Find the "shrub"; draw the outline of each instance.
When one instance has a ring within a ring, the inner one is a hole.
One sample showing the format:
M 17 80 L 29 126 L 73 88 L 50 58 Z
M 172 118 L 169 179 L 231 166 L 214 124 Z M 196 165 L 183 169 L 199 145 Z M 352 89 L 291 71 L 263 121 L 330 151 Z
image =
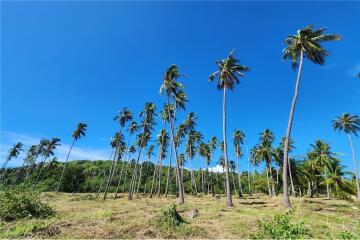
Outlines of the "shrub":
M 173 205 L 166 209 L 162 210 L 161 214 L 158 217 L 156 221 L 158 227 L 166 229 L 173 229 L 179 226 L 183 223 L 185 223 L 185 222 L 178 212 L 174 203 Z
M 42 203 L 40 200 L 40 196 L 38 192 L 35 192 L 24 186 L 19 186 L 12 189 L 7 190 L 3 192 L 0 192 L 0 219 L 7 221 L 15 220 L 25 218 L 46 218 L 54 215 L 55 211 L 47 204 Z
M 292 223 L 292 211 L 284 214 L 276 214 L 273 219 L 267 219 L 258 221 L 258 225 L 259 229 L 258 232 L 251 238 L 262 239 L 297 239 L 310 236 L 309 230 L 304 226 L 304 222 Z

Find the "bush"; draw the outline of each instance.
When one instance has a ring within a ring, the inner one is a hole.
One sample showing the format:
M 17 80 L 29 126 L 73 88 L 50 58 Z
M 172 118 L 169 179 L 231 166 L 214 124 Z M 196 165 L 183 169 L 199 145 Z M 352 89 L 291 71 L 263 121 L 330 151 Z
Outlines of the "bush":
M 40 196 L 38 192 L 31 191 L 27 187 L 23 186 L 19 186 L 5 191 L 0 193 L 0 219 L 7 221 L 15 220 L 25 218 L 46 218 L 54 215 L 55 211 L 47 204 L 42 203 L 40 200 Z
M 292 213 L 291 211 L 285 214 L 279 214 L 275 215 L 273 219 L 269 219 L 258 221 L 258 225 L 259 229 L 258 233 L 251 237 L 253 238 L 258 239 L 297 239 L 310 236 L 309 230 L 304 226 L 304 222 L 292 223 L 291 221 Z
M 165 229 L 173 229 L 180 226 L 182 223 L 186 223 L 185 222 L 176 209 L 176 205 L 174 203 L 173 205 L 166 209 L 162 210 L 161 214 L 158 217 L 156 221 L 158 227 Z

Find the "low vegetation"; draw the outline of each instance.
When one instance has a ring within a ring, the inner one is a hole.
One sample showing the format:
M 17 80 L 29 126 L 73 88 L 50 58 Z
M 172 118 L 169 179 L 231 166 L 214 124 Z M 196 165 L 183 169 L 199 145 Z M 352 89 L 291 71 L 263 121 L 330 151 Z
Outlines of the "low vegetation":
M 32 191 L 26 186 L 20 186 L 4 191 L 0 192 L 0 219 L 6 221 L 10 221 L 22 219 L 27 218 L 46 218 L 54 215 L 55 213 L 54 209 L 45 203 L 41 202 L 38 192 Z
M 359 214 L 360 204 L 343 200 L 328 200 L 324 198 L 313 198 L 291 199 L 294 204 L 294 210 L 289 214 L 282 214 L 286 210 L 282 205 L 281 197 L 270 197 L 257 194 L 251 197 L 234 198 L 234 207 L 226 207 L 223 203 L 226 195 L 219 195 L 219 198 L 208 196 L 185 196 L 186 204 L 182 205 L 173 205 L 177 201 L 175 195 L 169 195 L 167 199 L 151 197 L 139 193 L 139 197 L 134 196 L 133 201 L 127 201 L 127 194 L 120 194 L 116 200 L 110 199 L 106 201 L 96 198 L 96 194 L 84 193 L 69 194 L 48 192 L 41 194 L 41 200 L 57 210 L 56 216 L 44 219 L 40 218 L 22 219 L 10 221 L 0 221 L 0 238 L 27 238 L 31 237 L 44 238 L 102 238 L 217 238 L 281 238 L 281 236 L 291 238 L 318 238 L 325 239 L 332 238 L 353 239 L 357 237 L 360 218 Z M 195 217 L 191 217 L 191 212 L 196 208 L 199 214 Z M 108 198 L 113 198 L 114 194 L 110 193 Z

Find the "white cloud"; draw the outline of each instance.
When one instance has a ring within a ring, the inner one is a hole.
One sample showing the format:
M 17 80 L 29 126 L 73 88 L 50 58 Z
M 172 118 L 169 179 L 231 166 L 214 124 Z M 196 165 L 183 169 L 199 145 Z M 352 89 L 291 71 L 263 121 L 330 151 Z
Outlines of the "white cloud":
M 1 131 L 0 134 L 1 134 L 0 151 L 1 160 L 5 159 L 8 150 L 11 146 L 17 142 L 22 142 L 24 145 L 24 150 L 18 158 L 13 160 L 9 164 L 9 166 L 18 166 L 22 164 L 22 161 L 25 156 L 25 152 L 31 145 L 40 143 L 38 142 L 42 139 L 23 134 L 5 131 Z M 72 160 L 104 160 L 109 158 L 110 150 L 104 149 L 80 148 L 75 146 L 72 150 L 69 159 Z M 57 147 L 57 148 L 54 152 L 59 161 L 65 161 L 67 155 L 71 145 L 65 144 L 61 144 L 63 145 Z
M 354 65 L 347 71 L 346 75 L 349 77 L 353 77 L 358 76 L 358 75 L 360 72 L 360 63 L 358 63 Z
M 219 165 L 214 166 L 216 167 L 210 167 L 209 170 L 210 172 L 221 173 L 223 172 L 223 168 Z

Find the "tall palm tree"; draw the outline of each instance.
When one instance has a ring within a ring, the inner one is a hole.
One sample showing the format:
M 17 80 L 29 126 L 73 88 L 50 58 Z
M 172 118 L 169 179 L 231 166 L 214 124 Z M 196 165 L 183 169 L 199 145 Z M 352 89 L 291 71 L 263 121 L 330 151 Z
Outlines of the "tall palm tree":
M 6 166 L 11 159 L 16 158 L 18 157 L 21 151 L 23 151 L 23 145 L 20 141 L 13 146 L 13 147 L 9 149 L 8 154 L 0 170 L 5 170 Z M 2 179 L 4 175 L 2 175 L 1 177 L 0 175 L 0 179 Z
M 290 59 L 292 62 L 292 66 L 294 70 L 298 65 L 298 71 L 294 94 L 291 106 L 285 139 L 284 153 L 283 176 L 284 203 L 289 209 L 291 205 L 288 192 L 288 183 L 287 172 L 289 140 L 290 138 L 292 125 L 293 121 L 293 117 L 298 96 L 300 81 L 302 72 L 303 62 L 304 57 L 308 58 L 312 63 L 321 65 L 325 63 L 325 58 L 328 54 L 328 51 L 321 46 L 322 42 L 338 40 L 342 39 L 339 35 L 333 34 L 324 34 L 325 28 L 321 28 L 317 30 L 313 30 L 313 26 L 308 26 L 304 28 L 299 30 L 298 30 L 296 35 L 290 35 L 285 39 L 285 43 L 287 46 L 283 51 L 283 60 Z
M 141 154 L 143 148 L 146 147 L 151 137 L 151 133 L 153 129 L 154 122 L 154 118 L 156 115 L 155 110 L 156 112 L 156 107 L 154 103 L 148 102 L 145 105 L 144 110 L 140 113 L 140 117 L 143 117 L 142 121 L 140 126 L 142 127 L 142 133 L 138 135 L 137 145 L 138 149 L 138 154 L 135 166 L 133 171 L 128 197 L 129 200 L 132 200 L 133 194 L 135 189 L 135 185 L 137 181 L 137 169 L 138 167 Z
M 19 142 L 14 145 L 13 146 L 13 147 L 9 149 L 8 154 L 1 168 L 1 170 L 5 169 L 5 168 L 9 161 L 11 161 L 12 158 L 17 158 L 19 155 L 22 150 L 23 152 L 23 144 L 20 142 Z
M 130 154 L 134 153 L 136 151 L 134 145 L 130 146 L 131 137 L 138 131 L 139 127 L 136 121 L 132 121 L 129 125 L 127 130 L 129 133 L 127 143 L 126 155 L 123 163 L 122 166 L 119 179 L 117 185 L 115 192 L 114 199 L 116 199 L 118 193 L 122 178 L 125 165 L 126 161 L 130 161 Z
M 57 194 L 58 192 L 60 187 L 65 171 L 70 154 L 72 149 L 75 142 L 83 136 L 85 136 L 85 135 L 87 128 L 87 124 L 81 122 L 79 123 L 78 123 L 77 127 L 72 134 L 73 141 L 70 147 L 69 151 L 67 155 L 66 161 L 65 161 L 61 176 L 59 180 L 58 185 L 56 191 Z
M 178 66 L 172 64 L 165 72 L 163 79 L 163 82 L 160 88 L 160 96 L 164 91 L 166 92 L 167 102 L 169 106 L 171 99 L 175 105 L 176 109 L 180 108 L 185 109 L 185 102 L 188 102 L 185 93 L 181 90 L 185 87 L 177 81 L 179 77 L 183 76 L 179 71 Z M 169 108 L 168 110 L 169 114 L 168 114 L 170 126 L 172 142 L 176 160 L 176 165 L 178 170 L 180 169 L 180 165 L 178 157 L 178 154 L 175 142 L 174 123 L 173 117 L 171 113 Z M 177 176 L 179 187 L 178 186 L 179 192 L 178 200 L 179 204 L 184 204 L 184 196 L 182 179 L 180 171 L 177 171 Z
M 226 179 L 227 197 L 226 204 L 229 206 L 233 206 L 230 188 L 229 172 L 228 165 L 227 143 L 226 138 L 226 90 L 233 90 L 236 84 L 239 84 L 240 82 L 239 78 L 244 77 L 243 71 L 244 72 L 250 71 L 248 67 L 238 64 L 238 60 L 234 56 L 234 49 L 227 58 L 221 60 L 215 61 L 219 69 L 210 75 L 209 80 L 211 82 L 217 78 L 219 83 L 217 85 L 218 89 L 223 90 L 223 128 L 224 150 L 224 154 L 226 169 Z
M 33 167 L 39 155 L 38 148 L 38 146 L 37 145 L 33 145 L 28 149 L 25 159 L 24 157 L 25 167 L 26 165 L 24 181 L 28 178 Z M 21 176 L 19 176 L 18 181 L 20 177 Z
M 126 147 L 123 134 L 119 131 L 120 132 L 116 132 L 113 138 L 112 137 L 111 145 L 114 150 L 113 161 L 112 159 L 111 165 L 109 170 L 108 179 L 105 188 L 104 193 L 103 200 L 106 200 L 109 189 L 112 182 L 113 174 L 114 176 L 115 165 L 116 161 L 120 161 L 123 153 L 125 151 Z
M 343 114 L 337 117 L 333 122 L 333 126 L 334 130 L 336 130 L 341 131 L 346 133 L 349 139 L 350 145 L 352 152 L 355 176 L 357 192 L 357 197 L 360 201 L 360 186 L 358 173 L 357 162 L 355 152 L 352 141 L 351 134 L 354 134 L 357 138 L 359 131 L 360 133 L 360 118 L 359 116 L 348 113 L 343 113 Z
M 233 135 L 233 145 L 235 153 L 235 157 L 238 161 L 238 167 L 237 165 L 238 175 L 238 181 L 239 193 L 239 197 L 243 197 L 243 193 L 241 181 L 240 160 L 242 156 L 242 151 L 241 146 L 244 142 L 245 138 L 245 134 L 241 131 L 239 129 L 235 129 Z
M 110 187 L 115 170 L 115 164 L 117 159 L 121 160 L 120 159 L 120 154 L 121 156 L 122 152 L 119 148 L 121 143 L 122 146 L 120 147 L 124 148 L 125 144 L 123 141 L 122 129 L 124 128 L 127 122 L 132 120 L 133 118 L 131 111 L 125 107 L 121 112 L 120 110 L 118 115 L 114 117 L 114 121 L 118 122 L 120 127 L 118 133 L 115 137 L 116 142 L 115 140 L 116 145 L 115 148 L 115 152 L 108 176 L 108 180 L 106 185 L 103 199 L 106 200 L 107 194 Z M 122 164 L 124 164 L 124 160 L 123 159 Z
M 260 133 L 260 142 L 259 149 L 258 149 L 263 160 L 265 160 L 266 164 L 266 168 L 268 181 L 269 191 L 269 195 L 275 195 L 275 191 L 273 179 L 272 170 L 272 166 L 273 156 L 274 156 L 272 144 L 275 138 L 274 133 L 269 129 L 267 129 Z M 271 184 L 271 189 L 270 187 Z

